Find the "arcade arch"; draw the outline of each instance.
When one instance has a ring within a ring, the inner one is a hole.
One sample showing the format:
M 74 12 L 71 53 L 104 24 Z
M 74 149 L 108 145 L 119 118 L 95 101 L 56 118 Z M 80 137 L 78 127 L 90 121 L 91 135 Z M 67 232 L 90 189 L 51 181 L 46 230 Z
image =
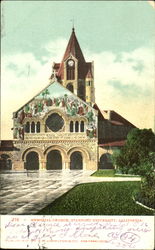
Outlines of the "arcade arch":
M 111 155 L 112 157 L 112 155 L 108 153 L 105 153 L 101 155 L 99 163 L 99 169 L 113 169 L 114 167 L 112 163 Z
M 0 155 L 0 170 L 11 170 L 12 168 L 12 162 L 11 158 L 9 154 L 4 153 Z
M 70 163 L 69 168 L 72 169 L 81 169 L 85 170 L 90 160 L 90 156 L 87 150 L 83 148 L 77 147 L 73 147 L 75 148 L 71 148 L 68 152 L 68 155 Z
M 22 161 L 24 161 L 24 168 L 28 170 L 38 170 L 42 168 L 42 162 L 44 158 L 44 156 L 42 152 L 39 148 L 33 147 L 31 148 L 29 148 L 24 151 L 22 155 Z

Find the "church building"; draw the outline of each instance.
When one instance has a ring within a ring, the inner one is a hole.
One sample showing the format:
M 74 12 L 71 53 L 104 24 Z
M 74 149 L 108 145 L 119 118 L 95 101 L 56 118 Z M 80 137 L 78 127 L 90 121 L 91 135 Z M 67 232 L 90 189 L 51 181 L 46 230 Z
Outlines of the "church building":
M 64 170 L 70 169 L 96 170 L 99 168 L 113 168 L 111 160 L 111 155 L 114 150 L 123 146 L 125 142 L 128 132 L 135 126 L 114 111 L 108 110 L 103 110 L 96 105 L 95 100 L 94 73 L 94 63 L 86 61 L 83 54 L 77 39 L 74 28 L 73 29 L 67 47 L 62 60 L 60 63 L 53 63 L 52 69 L 52 73 L 49 80 L 49 85 L 16 111 L 13 114 L 13 140 L 7 141 L 1 141 L 0 152 L 0 162 L 2 170 L 49 170 L 60 169 Z

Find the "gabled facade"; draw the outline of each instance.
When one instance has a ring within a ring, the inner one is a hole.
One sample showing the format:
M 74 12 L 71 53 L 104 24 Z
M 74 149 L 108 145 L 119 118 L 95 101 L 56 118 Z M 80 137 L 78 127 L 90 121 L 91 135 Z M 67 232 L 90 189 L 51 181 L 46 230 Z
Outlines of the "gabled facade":
M 41 170 L 70 169 L 97 170 L 98 167 L 105 168 L 109 168 L 113 167 L 110 161 L 109 154 L 114 150 L 112 149 L 124 145 L 127 134 L 134 126 L 114 111 L 101 111 L 95 103 L 94 72 L 94 67 L 93 62 L 86 62 L 75 34 L 74 28 L 73 30 L 61 63 L 53 63 L 52 72 L 49 85 L 19 109 L 13 113 L 13 142 L 1 142 L 0 163 L 5 169 L 5 165 L 8 170 Z

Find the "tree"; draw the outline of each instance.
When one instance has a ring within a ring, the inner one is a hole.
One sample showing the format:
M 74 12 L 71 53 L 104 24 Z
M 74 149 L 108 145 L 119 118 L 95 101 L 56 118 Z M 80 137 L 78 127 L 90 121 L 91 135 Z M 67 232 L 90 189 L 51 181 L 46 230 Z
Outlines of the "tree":
M 136 194 L 135 198 L 143 204 L 152 208 L 155 208 L 155 152 L 155 135 L 152 131 L 151 129 L 142 129 L 135 128 L 129 132 L 125 146 L 121 149 L 119 153 L 118 152 L 113 156 L 114 160 L 114 162 L 117 167 L 122 173 L 129 174 L 137 174 L 142 176 L 141 189 L 141 191 Z
M 148 160 L 146 159 L 150 159 L 150 154 L 151 152 L 155 152 L 155 135 L 152 131 L 151 129 L 142 129 L 134 128 L 129 132 L 125 146 L 120 150 L 120 153 L 115 156 L 114 157 L 114 161 L 116 166 L 124 173 L 129 173 L 140 174 L 140 166 Z

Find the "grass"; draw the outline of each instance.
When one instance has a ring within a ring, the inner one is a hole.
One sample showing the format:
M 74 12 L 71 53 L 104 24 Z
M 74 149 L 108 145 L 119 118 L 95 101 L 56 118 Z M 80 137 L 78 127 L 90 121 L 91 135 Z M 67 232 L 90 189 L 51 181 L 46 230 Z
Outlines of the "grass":
M 109 170 L 99 170 L 92 174 L 91 176 L 98 177 L 115 177 L 115 170 L 113 169 Z
M 46 215 L 152 215 L 153 212 L 142 207 L 138 205 L 134 202 L 132 198 L 133 192 L 137 192 L 140 188 L 140 182 L 102 182 L 98 183 L 81 184 L 75 187 L 67 193 L 62 196 L 46 207 L 37 214 Z
M 101 170 L 101 169 L 97 171 L 90 176 L 97 177 L 138 177 L 134 175 L 130 175 L 118 174 L 119 175 L 116 174 L 114 169 L 108 170 Z

